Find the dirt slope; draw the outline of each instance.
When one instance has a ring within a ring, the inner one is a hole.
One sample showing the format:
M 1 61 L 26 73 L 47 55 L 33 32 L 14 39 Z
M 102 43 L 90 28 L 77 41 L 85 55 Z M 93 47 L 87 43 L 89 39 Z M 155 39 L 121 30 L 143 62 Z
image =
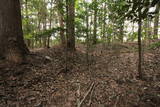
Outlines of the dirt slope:
M 0 107 L 63 107 L 77 107 L 78 102 L 82 101 L 82 107 L 156 107 L 160 106 L 160 49 L 144 52 L 143 56 L 144 56 L 143 70 L 144 72 L 144 80 L 139 80 L 137 77 L 137 52 L 129 51 L 128 46 L 127 48 L 123 46 L 109 49 L 105 47 L 98 46 L 98 48 L 94 47 L 89 51 L 89 65 L 87 61 L 85 49 L 83 45 L 78 45 L 76 53 L 68 53 L 67 61 L 68 63 L 66 69 L 66 57 L 65 50 L 61 49 L 58 45 L 50 49 L 42 49 L 33 51 L 32 54 L 27 57 L 27 63 L 20 65 L 7 64 L 7 62 L 0 61 Z M 84 96 L 86 98 L 83 100 Z

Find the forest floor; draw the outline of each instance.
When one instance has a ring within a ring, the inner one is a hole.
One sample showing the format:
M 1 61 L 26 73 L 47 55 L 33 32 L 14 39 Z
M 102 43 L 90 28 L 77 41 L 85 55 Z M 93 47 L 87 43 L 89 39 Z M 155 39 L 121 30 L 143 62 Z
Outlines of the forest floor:
M 27 56 L 27 63 L 20 65 L 9 64 L 9 63 L 0 61 L 0 107 L 77 107 L 143 107 L 160 107 L 160 49 L 150 50 L 146 50 L 143 54 L 143 73 L 144 77 L 142 81 L 137 78 L 138 74 L 137 69 L 138 55 L 137 50 L 135 44 L 123 44 L 108 46 L 103 46 L 101 44 L 91 48 L 88 56 L 89 60 L 87 61 L 86 53 L 84 45 L 78 45 L 76 53 L 68 53 L 68 57 L 66 58 L 66 52 L 59 46 L 55 46 L 49 49 L 41 49 L 33 50 L 31 55 Z M 68 64 L 65 65 L 66 59 Z M 66 65 L 68 66 L 66 71 Z

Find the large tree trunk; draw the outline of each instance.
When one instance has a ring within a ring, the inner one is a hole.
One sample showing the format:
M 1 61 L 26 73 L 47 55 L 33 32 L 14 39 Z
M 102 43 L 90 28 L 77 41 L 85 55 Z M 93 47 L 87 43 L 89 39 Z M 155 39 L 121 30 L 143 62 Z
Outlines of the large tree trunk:
M 20 63 L 24 60 L 25 54 L 27 54 L 29 51 L 26 46 L 24 42 L 22 29 L 21 14 L 20 8 L 20 4 L 19 0 L 1 0 L 0 7 L 0 56 L 3 57 L 12 62 L 19 63 Z
M 155 37 L 153 38 L 158 39 L 158 30 L 159 20 L 159 16 L 160 6 L 160 2 L 159 2 L 156 7 L 156 11 L 157 13 L 154 20 L 154 35 Z
M 66 25 L 67 31 L 66 29 L 67 43 L 67 49 L 71 51 L 74 51 L 75 49 L 75 23 L 74 25 L 75 19 L 75 0 L 66 0 L 66 5 L 67 3 L 66 7 L 67 11 L 67 18 Z

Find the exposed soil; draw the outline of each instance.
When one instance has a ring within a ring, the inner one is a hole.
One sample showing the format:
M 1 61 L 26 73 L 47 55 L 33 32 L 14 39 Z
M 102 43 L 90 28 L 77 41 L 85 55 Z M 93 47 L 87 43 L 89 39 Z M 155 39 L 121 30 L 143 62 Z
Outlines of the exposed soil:
M 92 47 L 89 51 L 89 60 L 87 61 L 86 53 L 84 45 L 78 45 L 76 53 L 67 53 L 68 57 L 66 58 L 66 52 L 59 46 L 55 46 L 50 49 L 41 49 L 32 51 L 32 54 L 27 56 L 27 60 L 26 63 L 19 65 L 10 64 L 4 61 L 0 61 L 0 107 L 76 107 L 79 101 L 82 101 L 82 104 L 81 107 L 160 107 L 160 49 L 152 50 L 143 52 L 143 73 L 144 77 L 142 81 L 137 78 L 138 75 L 137 70 L 137 61 L 138 52 L 131 50 L 132 46 L 124 45 L 114 45 L 111 47 L 113 48 L 99 45 Z M 65 62 L 67 58 L 67 68 Z M 85 97 L 83 101 L 81 100 Z

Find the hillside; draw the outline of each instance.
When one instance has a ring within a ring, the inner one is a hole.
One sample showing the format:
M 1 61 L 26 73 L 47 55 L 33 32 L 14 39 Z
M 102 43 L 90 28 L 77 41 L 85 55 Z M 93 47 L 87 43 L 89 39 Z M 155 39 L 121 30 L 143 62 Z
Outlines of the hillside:
M 69 66 L 66 69 L 66 56 L 65 51 L 59 46 L 55 46 L 49 49 L 42 49 L 34 50 L 27 58 L 26 63 L 19 65 L 10 64 L 10 63 L 2 61 L 0 63 L 0 106 L 3 107 L 45 107 L 74 107 L 78 104 L 82 103 L 83 107 L 156 107 L 160 106 L 160 53 L 160 49 L 153 50 L 149 50 L 143 53 L 143 67 L 144 79 L 140 81 L 137 77 L 137 51 L 129 51 L 131 47 L 130 45 L 116 45 L 111 48 L 105 48 L 100 45 L 96 45 L 100 48 L 93 47 L 89 52 L 89 63 L 87 63 L 86 56 L 85 47 L 82 45 L 78 45 L 76 53 L 68 53 L 67 61 Z

